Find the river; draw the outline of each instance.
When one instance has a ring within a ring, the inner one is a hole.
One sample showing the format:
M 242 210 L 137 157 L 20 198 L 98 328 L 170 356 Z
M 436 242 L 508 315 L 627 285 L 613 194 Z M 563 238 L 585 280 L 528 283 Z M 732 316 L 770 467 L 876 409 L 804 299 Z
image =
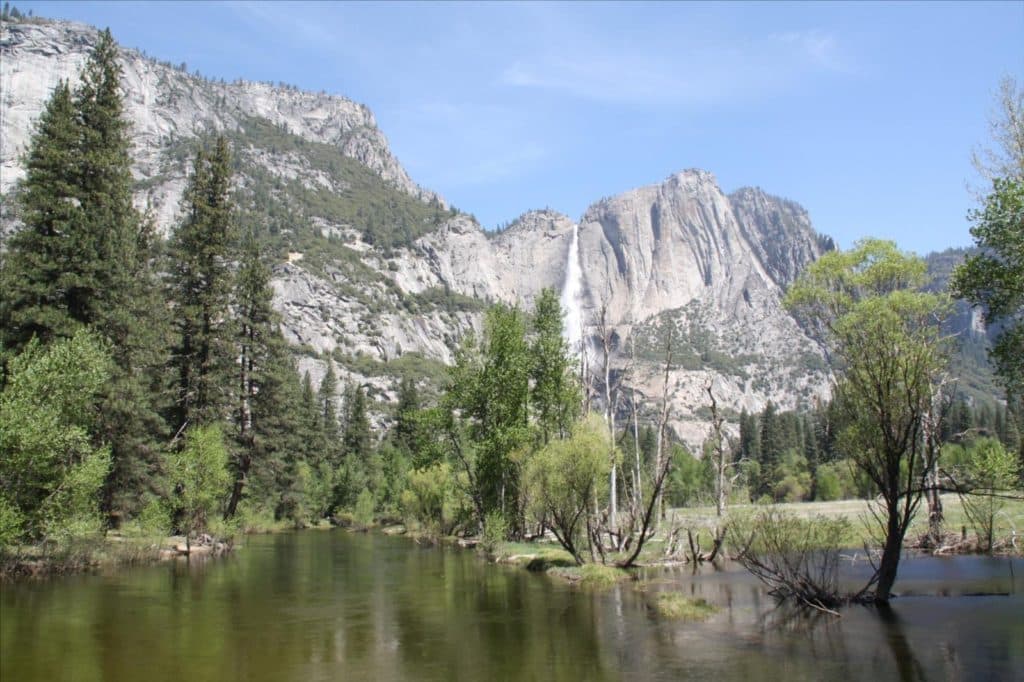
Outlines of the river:
M 802 614 L 780 607 L 742 569 L 648 569 L 641 580 L 596 593 L 518 568 L 490 565 L 468 550 L 418 545 L 409 539 L 335 530 L 246 537 L 246 546 L 227 559 L 134 568 L 109 573 L 3 585 L 0 589 L 0 681 L 317 680 L 633 680 L 655 679 L 770 680 L 1024 680 L 1024 561 L 975 557 L 925 558 L 904 561 L 896 591 L 904 593 L 887 613 L 863 606 L 844 609 L 841 617 Z M 705 623 L 663 620 L 651 606 L 659 590 L 681 590 L 722 607 Z M 956 596 L 981 591 L 1011 592 L 1010 596 Z M 845 569 L 851 577 L 865 570 L 863 564 Z

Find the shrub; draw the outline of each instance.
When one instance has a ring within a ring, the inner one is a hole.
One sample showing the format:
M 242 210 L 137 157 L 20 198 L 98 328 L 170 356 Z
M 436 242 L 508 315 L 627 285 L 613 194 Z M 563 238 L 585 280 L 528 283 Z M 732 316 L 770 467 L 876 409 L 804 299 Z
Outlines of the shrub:
M 110 451 L 96 445 L 94 434 L 101 391 L 110 375 L 111 363 L 103 343 L 87 331 L 80 331 L 71 338 L 55 342 L 45 347 L 34 340 L 17 356 L 10 361 L 5 387 L 0 396 L 0 520 L 0 543 L 11 544 L 18 540 L 65 540 L 97 533 L 103 524 L 99 511 L 99 492 L 110 466 Z
M 983 438 L 974 443 L 968 451 L 964 474 L 966 489 L 961 495 L 964 511 L 976 531 L 980 547 L 983 551 L 991 552 L 995 542 L 997 518 L 1008 502 L 1003 495 L 1014 487 L 1018 479 L 1019 466 L 1015 455 L 1006 450 L 999 441 L 991 438 Z
M 210 518 L 220 512 L 220 506 L 232 480 L 227 467 L 228 457 L 220 428 L 215 425 L 207 425 L 189 430 L 185 447 L 168 458 L 169 471 L 177 493 L 177 503 L 180 514 L 180 527 L 186 536 L 187 545 L 191 536 L 207 529 Z
M 490 555 L 494 555 L 501 543 L 507 539 L 509 532 L 509 525 L 503 514 L 499 511 L 492 511 L 487 514 L 484 520 L 484 526 L 481 541 L 481 547 L 483 551 Z
M 373 495 L 368 489 L 363 489 L 357 497 L 354 512 L 354 520 L 361 527 L 366 528 L 372 525 L 375 506 Z
M 737 559 L 748 570 L 769 587 L 770 593 L 781 599 L 793 599 L 802 604 L 818 608 L 830 609 L 844 601 L 838 590 L 838 573 L 839 551 L 849 528 L 848 519 L 819 517 L 804 519 L 773 509 L 769 509 L 748 520 L 735 523 L 736 534 L 741 540 L 741 549 Z
M 833 465 L 819 465 L 815 473 L 816 483 L 816 500 L 823 501 L 831 501 L 841 499 L 842 495 L 842 488 L 840 482 L 839 476 Z

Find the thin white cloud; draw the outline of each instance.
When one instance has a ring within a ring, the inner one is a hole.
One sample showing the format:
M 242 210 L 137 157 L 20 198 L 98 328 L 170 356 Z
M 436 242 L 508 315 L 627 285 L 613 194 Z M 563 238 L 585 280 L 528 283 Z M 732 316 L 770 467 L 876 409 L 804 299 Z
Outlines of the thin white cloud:
M 663 49 L 649 48 L 611 49 L 596 39 L 581 47 L 580 42 L 513 61 L 500 73 L 499 82 L 508 87 L 542 89 L 587 99 L 637 104 L 666 104 L 701 105 L 753 95 L 772 94 L 791 88 L 805 78 L 824 73 L 847 73 L 852 70 L 834 35 L 820 30 L 774 34 L 756 41 L 709 44 L 681 42 Z
M 253 1 L 228 2 L 224 4 L 245 19 L 271 28 L 284 34 L 289 42 L 315 47 L 320 50 L 332 51 L 343 42 L 338 35 L 337 26 L 332 26 L 315 20 L 311 11 L 317 9 L 315 5 L 311 6 L 306 3 L 280 3 Z

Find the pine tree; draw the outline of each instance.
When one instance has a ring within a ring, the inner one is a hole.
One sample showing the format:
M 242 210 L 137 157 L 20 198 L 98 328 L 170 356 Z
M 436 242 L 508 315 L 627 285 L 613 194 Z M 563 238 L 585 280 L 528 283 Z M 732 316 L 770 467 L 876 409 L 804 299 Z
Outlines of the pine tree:
M 151 261 L 151 227 L 133 207 L 128 131 L 124 117 L 117 49 L 109 30 L 104 32 L 87 60 L 80 84 L 73 93 L 65 82 L 57 86 L 41 119 L 27 159 L 27 174 L 20 201 L 26 227 L 13 238 L 4 273 L 4 302 L 0 308 L 6 350 L 16 351 L 35 335 L 45 342 L 70 335 L 78 326 L 88 326 L 109 341 L 115 366 L 106 390 L 98 434 L 112 447 L 112 468 L 103 493 L 107 510 L 134 511 L 147 490 L 154 490 L 160 465 L 159 440 L 166 430 L 157 409 L 159 373 L 165 363 L 162 307 L 156 297 Z
M 180 341 L 173 358 L 178 372 L 177 420 L 180 427 L 225 419 L 230 410 L 229 376 L 234 356 L 229 310 L 232 282 L 232 275 L 229 265 L 230 250 L 234 242 L 233 206 L 230 194 L 231 169 L 227 140 L 218 137 L 211 152 L 200 150 L 195 159 L 194 170 L 184 194 L 185 218 L 173 241 L 172 294 L 176 304 L 175 321 Z
M 279 317 L 272 306 L 271 272 L 263 261 L 259 243 L 251 230 L 246 237 L 233 295 L 236 324 L 235 348 L 238 357 L 236 405 L 234 419 L 237 446 L 232 461 L 234 481 L 226 512 L 229 517 L 235 513 L 253 469 L 263 467 L 265 475 L 273 466 L 273 462 L 264 461 L 290 446 L 281 442 L 283 431 L 288 429 L 289 418 L 294 415 L 288 410 L 287 385 L 295 372 L 287 357 L 286 343 L 280 331 Z M 276 476 L 268 475 L 264 480 L 272 480 Z
M 44 344 L 59 338 L 70 338 L 76 329 L 90 321 L 80 315 L 78 285 L 82 278 L 77 262 L 88 251 L 85 237 L 78 228 L 82 221 L 78 185 L 79 128 L 68 84 L 62 81 L 53 92 L 37 124 L 26 160 L 26 177 L 21 186 L 19 201 L 24 227 L 10 238 L 3 269 L 3 295 L 0 299 L 0 318 L 5 352 L 13 354 L 22 349 L 35 336 Z
M 362 387 L 353 384 L 346 393 L 345 409 L 344 430 L 342 439 L 345 457 L 350 458 L 354 457 L 364 461 L 369 455 L 372 447 L 372 434 L 366 410 L 366 399 Z
M 319 422 L 322 433 L 323 452 L 322 459 L 327 462 L 330 468 L 334 469 L 341 463 L 342 449 L 342 443 L 340 427 L 335 406 L 338 382 L 333 366 L 333 361 L 327 357 L 327 369 L 316 394 L 319 411 Z
M 770 400 L 760 416 L 761 466 L 761 484 L 759 492 L 764 493 L 770 490 L 774 480 L 775 470 L 784 450 L 784 445 L 782 441 L 782 431 L 775 405 Z
M 393 438 L 397 445 L 410 457 L 415 451 L 417 427 L 416 415 L 420 408 L 420 401 L 417 387 L 415 381 L 407 377 L 403 377 L 398 388 L 398 400 L 396 408 L 396 414 L 395 425 L 392 430 Z
M 749 414 L 745 408 L 741 412 L 740 418 L 739 453 L 740 457 L 755 461 L 759 459 L 760 455 L 760 433 L 757 421 L 757 416 Z
M 122 348 L 132 329 L 130 302 L 136 292 L 133 277 L 135 273 L 139 232 L 142 227 L 141 217 L 133 206 L 130 146 L 120 81 L 122 75 L 116 44 L 108 28 L 102 32 L 83 70 L 81 83 L 74 96 L 81 135 L 79 164 L 77 168 L 83 224 L 90 256 L 82 272 L 91 286 L 81 292 L 86 295 L 78 303 L 87 321 L 96 323 L 112 340 L 116 348 Z
M 80 305 L 90 313 L 88 323 L 111 339 L 115 368 L 104 403 L 102 426 L 105 438 L 112 446 L 112 469 L 103 492 L 107 509 L 134 512 L 142 506 L 145 493 L 155 491 L 161 463 L 161 442 L 168 431 L 160 414 L 162 374 L 166 361 L 167 321 L 153 270 L 153 226 L 133 206 L 129 127 L 125 114 L 117 47 L 109 29 L 102 32 L 85 65 L 74 99 L 81 133 L 78 178 L 83 221 L 80 227 L 90 242 L 95 267 L 82 269 L 96 287 Z

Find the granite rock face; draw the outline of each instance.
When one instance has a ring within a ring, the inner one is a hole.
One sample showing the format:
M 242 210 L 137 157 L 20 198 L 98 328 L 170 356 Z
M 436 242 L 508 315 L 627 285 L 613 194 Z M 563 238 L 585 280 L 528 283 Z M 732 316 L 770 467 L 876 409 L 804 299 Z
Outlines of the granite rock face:
M 659 367 L 668 330 L 672 328 L 676 356 L 683 359 L 670 373 L 674 427 L 689 443 L 697 443 L 706 435 L 707 399 L 702 386 L 713 379 L 718 402 L 734 410 L 761 410 L 769 399 L 787 409 L 827 396 L 831 379 L 821 350 L 780 304 L 786 289 L 803 267 L 831 247 L 831 241 L 816 235 L 804 210 L 794 203 L 772 197 L 759 190 L 741 190 L 730 197 L 724 194 L 710 172 L 690 170 L 673 175 L 661 184 L 636 189 L 596 203 L 586 211 L 579 224 L 579 253 L 582 280 L 579 305 L 590 342 L 591 362 L 601 362 L 596 322 L 603 307 L 618 350 L 613 365 L 626 373 L 624 381 L 642 393 L 650 405 L 661 394 L 663 374 Z M 548 216 L 548 231 L 567 240 L 565 221 Z M 545 231 L 536 225 L 518 250 L 525 251 Z M 565 266 L 545 282 L 554 285 Z M 544 267 L 535 267 L 535 276 L 547 272 Z M 515 227 L 507 233 L 509 240 L 516 238 Z M 637 362 L 628 362 L 636 347 Z
M 833 245 L 816 233 L 802 207 L 751 188 L 725 195 L 710 172 L 688 169 L 658 184 L 631 190 L 593 204 L 578 221 L 549 210 L 527 212 L 498 234 L 485 233 L 471 216 L 450 212 L 418 238 L 388 248 L 368 241 L 358 222 L 343 222 L 310 206 L 298 207 L 310 225 L 344 257 L 324 262 L 295 251 L 274 266 L 275 307 L 282 313 L 286 337 L 296 346 L 301 366 L 318 380 L 327 360 L 339 363 L 339 374 L 375 387 L 374 396 L 383 401 L 393 396 L 392 364 L 412 354 L 435 369 L 453 360 L 454 349 L 466 333 L 480 330 L 486 303 L 498 301 L 530 307 L 543 287 L 574 293 L 565 300 L 580 324 L 590 363 L 598 362 L 595 320 L 602 307 L 615 338 L 614 368 L 652 409 L 661 393 L 663 342 L 672 329 L 677 361 L 670 374 L 673 429 L 694 447 L 707 435 L 705 383 L 712 380 L 720 405 L 731 410 L 760 410 L 769 399 L 788 409 L 828 393 L 830 374 L 819 347 L 780 304 L 784 291 L 804 267 Z M 416 185 L 394 157 L 369 108 L 342 97 L 244 81 L 229 83 L 205 79 L 130 49 L 121 50 L 127 115 L 131 122 L 138 205 L 149 205 L 163 234 L 173 230 L 186 177 L 188 144 L 211 132 L 236 130 L 255 121 L 318 145 L 316 164 L 309 150 L 249 144 L 234 151 L 242 161 L 269 177 L 340 196 L 352 188 L 324 170 L 324 153 L 359 162 L 381 182 L 431 206 L 445 207 L 439 196 Z M 0 46 L 0 193 L 8 194 L 23 175 L 21 160 L 42 107 L 60 78 L 75 80 L 98 33 L 92 27 L 64 22 L 4 23 Z
M 132 127 L 134 174 L 141 184 L 154 181 L 137 195 L 139 206 L 152 205 L 159 229 L 166 234 L 173 224 L 184 185 L 184 167 L 180 168 L 179 177 L 165 178 L 167 165 L 176 165 L 167 153 L 173 142 L 187 140 L 209 133 L 237 128 L 246 118 L 258 118 L 310 141 L 333 145 L 342 155 L 359 161 L 386 181 L 415 196 L 429 200 L 437 196 L 414 184 L 392 153 L 369 108 L 344 97 L 307 92 L 294 88 L 240 80 L 229 83 L 205 78 L 148 57 L 135 49 L 121 48 L 126 113 Z M 75 82 L 99 33 L 95 28 L 82 24 L 59 21 L 4 22 L 0 44 L 0 193 L 5 193 L 25 174 L 19 161 L 30 140 L 34 122 L 59 80 Z

